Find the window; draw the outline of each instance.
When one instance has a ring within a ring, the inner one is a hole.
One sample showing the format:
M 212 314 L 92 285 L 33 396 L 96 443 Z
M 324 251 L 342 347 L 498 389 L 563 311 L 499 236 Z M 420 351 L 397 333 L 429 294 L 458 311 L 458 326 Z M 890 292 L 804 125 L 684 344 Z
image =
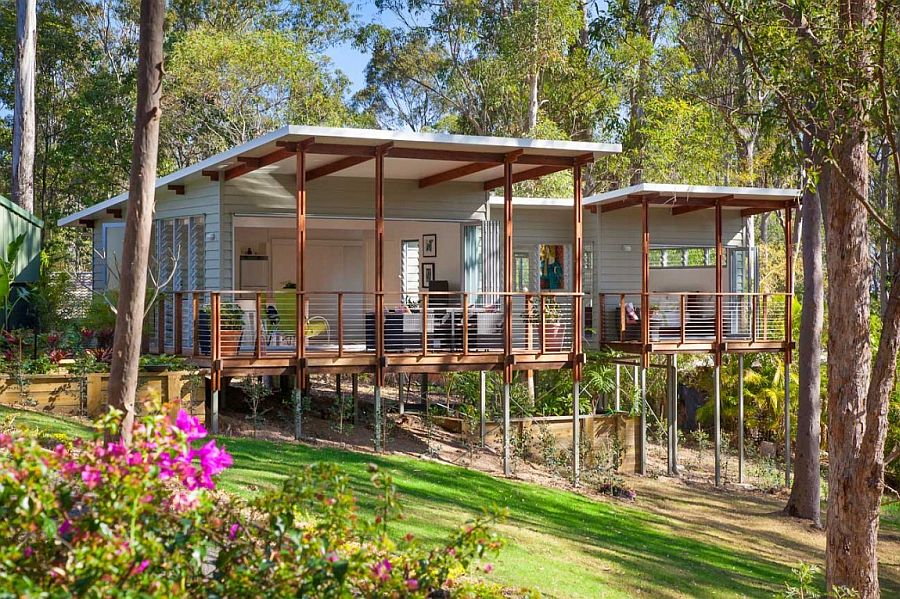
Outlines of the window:
M 651 268 L 692 268 L 715 267 L 715 247 L 707 246 L 685 246 L 681 247 L 654 247 L 649 250 L 649 262 Z M 723 252 L 723 267 L 725 267 L 725 256 Z
M 476 292 L 482 290 L 483 252 L 482 247 L 482 229 L 480 225 L 463 225 L 463 276 L 464 290 L 468 292 Z
M 528 290 L 531 278 L 530 257 L 529 253 L 525 252 L 515 252 L 513 258 L 513 289 L 517 292 L 522 292 Z
M 407 304 L 417 300 L 420 287 L 419 244 L 419 239 L 414 240 L 405 240 L 401 241 L 401 289 L 403 296 L 403 302 Z

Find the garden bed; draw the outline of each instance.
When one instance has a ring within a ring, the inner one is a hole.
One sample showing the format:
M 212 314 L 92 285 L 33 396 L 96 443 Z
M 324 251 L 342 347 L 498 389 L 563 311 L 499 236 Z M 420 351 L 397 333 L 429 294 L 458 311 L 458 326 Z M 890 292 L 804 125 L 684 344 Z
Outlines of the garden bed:
M 60 373 L 47 374 L 0 375 L 0 404 L 12 407 L 25 407 L 53 414 L 97 417 L 106 407 L 109 373 L 90 373 L 83 375 Z M 198 381 L 194 372 L 182 371 L 154 372 L 141 371 L 139 375 L 138 398 L 157 397 L 164 403 L 174 403 L 194 415 L 205 418 L 205 396 L 202 378 Z

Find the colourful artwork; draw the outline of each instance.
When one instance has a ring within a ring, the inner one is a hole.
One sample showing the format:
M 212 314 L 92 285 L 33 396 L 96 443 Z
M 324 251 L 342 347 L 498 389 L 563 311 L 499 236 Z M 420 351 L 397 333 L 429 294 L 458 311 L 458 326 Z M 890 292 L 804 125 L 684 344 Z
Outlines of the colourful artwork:
M 550 291 L 559 290 L 564 288 L 564 246 L 560 245 L 541 245 L 541 258 L 540 262 L 541 269 L 540 284 L 541 290 Z

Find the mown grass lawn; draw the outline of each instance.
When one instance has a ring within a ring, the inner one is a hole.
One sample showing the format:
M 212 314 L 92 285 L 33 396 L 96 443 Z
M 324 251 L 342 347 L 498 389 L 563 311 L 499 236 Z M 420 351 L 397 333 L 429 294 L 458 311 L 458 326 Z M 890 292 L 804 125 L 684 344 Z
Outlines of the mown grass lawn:
M 222 442 L 235 457 L 235 465 L 222 476 L 221 487 L 244 497 L 272 486 L 304 464 L 319 461 L 339 462 L 352 480 L 363 511 L 371 510 L 373 497 L 366 464 L 374 463 L 392 473 L 404 505 L 405 519 L 395 525 L 398 531 L 411 532 L 425 540 L 438 542 L 455 527 L 492 505 L 509 508 L 510 518 L 500 529 L 507 542 L 490 579 L 508 586 L 532 588 L 552 597 L 615 597 L 642 594 L 657 597 L 702 596 L 770 596 L 792 577 L 789 565 L 766 560 L 755 554 L 751 543 L 741 547 L 716 545 L 673 534 L 666 520 L 646 511 L 616 502 L 597 502 L 573 493 L 498 479 L 467 469 L 399 456 L 378 456 L 251 439 L 223 438 Z M 86 433 L 86 427 L 38 414 L 17 412 L 17 422 L 27 426 L 74 435 Z

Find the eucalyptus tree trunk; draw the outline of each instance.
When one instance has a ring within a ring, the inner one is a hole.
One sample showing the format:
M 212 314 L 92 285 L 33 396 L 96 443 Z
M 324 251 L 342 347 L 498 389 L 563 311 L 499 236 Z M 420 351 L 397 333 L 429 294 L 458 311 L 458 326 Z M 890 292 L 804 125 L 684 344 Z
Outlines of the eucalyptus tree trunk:
M 129 191 L 119 286 L 119 294 L 109 388 L 109 406 L 125 411 L 122 425 L 122 439 L 130 444 L 134 412 L 134 403 L 137 386 L 153 212 L 154 207 L 163 66 L 163 30 L 165 11 L 165 0 L 141 0 L 139 49 L 137 73 L 137 97 L 132 161 L 129 184 Z
M 16 0 L 16 11 L 15 98 L 12 153 L 12 181 L 11 194 L 14 202 L 29 212 L 34 212 L 34 183 L 33 174 L 35 151 L 35 74 L 36 52 L 36 11 L 35 0 Z
M 798 369 L 799 379 L 798 410 L 793 482 L 789 499 L 785 509 L 785 514 L 810 520 L 820 527 L 820 502 L 821 376 L 820 367 L 822 355 L 821 345 L 824 309 L 822 215 L 819 196 L 827 192 L 827 173 L 821 173 L 818 190 L 804 189 L 802 201 L 801 249 L 803 264 L 803 294 L 798 345 Z
M 836 173 L 831 182 L 826 214 L 826 257 L 829 276 L 828 407 L 829 486 L 826 528 L 826 577 L 829 593 L 837 587 L 848 587 L 864 599 L 879 597 L 877 542 L 878 538 L 880 502 L 884 487 L 884 447 L 887 425 L 888 397 L 893 387 L 900 330 L 900 286 L 895 281 L 890 292 L 876 359 L 873 365 L 870 341 L 870 318 L 872 271 L 866 208 L 856 197 L 869 198 L 868 124 L 863 97 L 852 106 L 842 108 L 835 116 L 842 129 L 833 147 Z M 875 0 L 853 0 L 840 6 L 840 34 L 850 40 L 873 27 Z M 871 56 L 860 49 L 852 58 L 854 67 L 861 78 L 871 72 Z

